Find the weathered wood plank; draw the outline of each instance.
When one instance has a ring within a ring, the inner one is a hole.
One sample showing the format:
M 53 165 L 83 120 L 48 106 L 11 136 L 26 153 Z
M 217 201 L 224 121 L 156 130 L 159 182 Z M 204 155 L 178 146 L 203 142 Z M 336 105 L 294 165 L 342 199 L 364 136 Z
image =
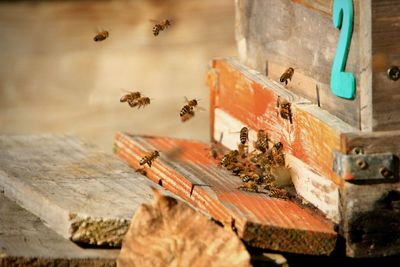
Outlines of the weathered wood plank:
M 77 138 L 64 136 L 42 135 L 38 136 L 0 136 L 0 187 L 4 189 L 5 195 L 18 202 L 22 206 L 45 221 L 47 225 L 64 237 L 76 242 L 101 245 L 119 246 L 128 228 L 130 220 L 139 204 L 152 198 L 150 188 L 152 183 L 112 155 L 100 152 L 93 146 Z
M 331 93 L 330 84 L 331 69 L 338 41 L 340 31 L 333 26 L 331 16 L 316 10 L 322 7 L 326 12 L 332 1 L 276 0 L 237 0 L 236 5 L 236 38 L 241 62 L 271 78 L 271 79 L 279 82 L 279 78 L 283 71 L 289 67 L 295 68 L 293 79 L 287 86 L 290 90 L 314 102 L 316 97 L 316 85 L 319 89 L 321 107 L 356 128 L 360 128 L 360 94 L 363 89 L 358 82 L 364 70 L 359 66 L 360 58 L 364 56 L 358 49 L 364 40 L 360 37 L 361 11 L 362 1 L 354 0 L 354 28 L 347 61 L 346 70 L 355 74 L 357 88 L 355 99 L 351 101 L 337 97 Z
M 35 216 L 5 197 L 4 193 L 0 193 L 0 265 L 3 266 L 99 266 L 115 266 L 119 250 L 117 249 L 98 249 L 82 248 L 70 241 L 63 238 L 44 225 L 40 218 Z
M 319 175 L 300 160 L 286 152 L 285 157 L 285 162 L 289 168 L 292 181 L 298 194 L 311 203 L 325 214 L 330 219 L 336 223 L 339 223 L 340 219 L 339 208 L 339 187 L 330 180 Z M 238 138 L 238 134 L 234 129 L 240 129 L 245 125 L 219 108 L 214 109 L 214 126 L 212 127 L 214 131 L 213 136 L 214 140 L 218 140 L 222 133 L 223 138 L 221 142 L 224 146 L 230 149 L 237 149 Z M 256 138 L 256 129 L 249 128 L 249 150 L 253 151 L 253 142 Z
M 372 83 L 372 106 L 373 110 L 372 115 L 372 130 L 376 131 L 391 130 L 400 130 L 400 110 L 399 106 L 400 96 L 400 80 L 396 81 L 389 80 L 386 72 L 389 67 L 394 66 L 400 66 L 400 6 L 398 0 L 371 0 L 371 11 L 372 23 L 371 27 L 372 43 L 373 72 Z
M 155 197 L 155 201 L 151 204 L 143 204 L 139 207 L 134 216 L 124 240 L 118 260 L 118 266 L 124 267 L 137 266 L 250 266 L 250 255 L 243 244 L 233 231 L 224 229 L 193 209 L 183 202 L 171 197 L 163 196 L 156 192 Z
M 214 73 L 219 75 L 208 75 L 210 91 L 210 97 L 214 97 L 210 116 L 215 117 L 214 109 L 219 108 L 252 129 L 262 129 L 266 130 L 274 142 L 279 141 L 283 143 L 286 151 L 302 161 L 322 176 L 326 177 L 340 186 L 343 180 L 332 171 L 333 151 L 340 149 L 340 133 L 357 131 L 356 129 L 330 114 L 307 101 L 286 90 L 279 85 L 260 74 L 245 67 L 233 59 L 213 60 Z M 278 113 L 277 105 L 278 97 L 280 101 L 287 100 L 291 103 L 292 123 L 280 117 Z M 228 129 L 232 132 L 238 131 L 240 129 Z
M 161 151 L 161 155 L 147 171 L 147 177 L 183 199 L 209 214 L 217 220 L 228 226 L 234 226 L 241 238 L 250 245 L 263 248 L 300 253 L 313 254 L 330 254 L 334 248 L 337 235 L 333 229 L 333 224 L 321 216 L 290 201 L 270 198 L 263 194 L 257 194 L 240 191 L 237 189 L 241 183 L 240 178 L 231 175 L 226 171 L 220 168 L 217 161 L 209 157 L 209 147 L 205 144 L 191 141 L 160 137 L 141 137 L 118 133 L 116 137 L 116 153 L 134 168 L 139 168 L 139 161 L 148 151 L 156 149 Z

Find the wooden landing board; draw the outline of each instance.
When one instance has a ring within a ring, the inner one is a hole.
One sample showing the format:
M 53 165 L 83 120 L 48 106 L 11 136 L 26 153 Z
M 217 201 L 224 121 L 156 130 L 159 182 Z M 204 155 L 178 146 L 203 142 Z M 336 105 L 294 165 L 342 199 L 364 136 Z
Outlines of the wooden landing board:
M 231 175 L 218 166 L 218 162 L 209 157 L 209 148 L 207 144 L 191 141 L 160 137 L 141 137 L 117 132 L 115 143 L 117 155 L 124 159 L 135 169 L 139 168 L 139 160 L 147 153 L 155 149 L 159 150 L 162 156 L 153 163 L 152 168 L 147 168 L 147 175 L 151 180 L 207 213 L 226 226 L 234 226 L 241 238 L 250 245 L 257 247 L 290 252 L 321 255 L 327 255 L 333 251 L 336 241 L 336 233 L 333 229 L 333 224 L 321 216 L 290 201 L 266 197 L 267 195 L 244 192 L 237 189 L 241 182 L 239 178 Z
M 119 249 L 96 249 L 82 248 L 70 241 L 65 239 L 43 224 L 40 218 L 37 217 L 19 206 L 14 202 L 5 197 L 4 193 L 0 193 L 0 266 L 100 266 L 115 266 L 117 257 L 119 253 Z
M 210 70 L 207 76 L 208 83 L 210 90 L 211 108 L 211 131 L 214 135 L 215 108 L 222 110 L 252 129 L 263 129 L 268 132 L 270 139 L 274 142 L 282 141 L 286 153 L 291 154 L 306 164 L 317 173 L 331 180 L 339 186 L 343 186 L 343 181 L 333 170 L 333 150 L 339 151 L 341 146 L 340 133 L 353 132 L 357 130 L 336 117 L 321 109 L 317 106 L 285 89 L 279 84 L 270 80 L 257 71 L 253 71 L 239 63 L 236 59 L 228 59 L 219 59 L 212 61 Z M 288 100 L 291 104 L 292 123 L 280 117 L 277 108 L 278 97 L 280 101 Z M 230 129 L 232 133 L 241 129 Z
M 41 218 L 48 226 L 64 237 L 77 242 L 99 245 L 120 246 L 123 237 L 128 229 L 130 221 L 139 203 L 151 201 L 152 195 L 150 187 L 152 183 L 134 171 L 113 155 L 100 152 L 93 146 L 73 137 L 49 135 L 41 135 L 39 136 L 0 136 L 0 186 L 4 191 L 6 196 L 14 200 L 29 211 Z

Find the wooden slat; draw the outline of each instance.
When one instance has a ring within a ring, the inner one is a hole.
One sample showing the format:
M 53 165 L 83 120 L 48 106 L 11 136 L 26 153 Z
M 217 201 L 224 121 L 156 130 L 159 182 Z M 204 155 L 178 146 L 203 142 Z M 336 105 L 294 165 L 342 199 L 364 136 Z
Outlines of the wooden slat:
M 400 130 L 400 110 L 399 106 L 400 98 L 400 80 L 394 81 L 388 79 L 386 72 L 389 67 L 394 65 L 400 67 L 400 22 L 399 24 L 400 5 L 398 0 L 371 0 L 372 32 L 372 54 L 373 62 L 372 91 L 372 130 L 376 131 L 393 130 Z
M 354 73 L 356 80 L 356 95 L 354 100 L 341 99 L 332 94 L 330 87 L 331 70 L 338 42 L 340 31 L 333 26 L 332 18 L 325 13 L 320 12 L 321 8 L 326 12 L 332 1 L 284 0 L 242 0 L 236 2 L 236 36 L 240 59 L 242 63 L 278 82 L 281 74 L 289 67 L 295 68 L 294 76 L 287 86 L 292 91 L 314 102 L 316 98 L 316 85 L 319 89 L 321 107 L 356 128 L 360 128 L 360 94 L 369 88 L 360 87 L 359 81 L 365 69 L 361 67 L 360 62 L 365 55 L 359 52 L 365 37 L 360 35 L 361 13 L 364 1 L 354 0 L 354 28 L 347 61 L 346 70 Z
M 141 137 L 118 133 L 116 137 L 116 153 L 134 168 L 139 168 L 139 161 L 148 151 L 156 149 L 161 151 L 161 155 L 146 172 L 150 180 L 160 184 L 166 189 L 179 196 L 193 205 L 209 214 L 217 220 L 228 226 L 234 225 L 240 237 L 250 245 L 263 248 L 300 253 L 315 254 L 330 254 L 335 247 L 336 235 L 332 223 L 320 216 L 290 201 L 270 198 L 263 194 L 257 194 L 244 192 L 237 189 L 241 182 L 239 178 L 233 176 L 218 166 L 218 162 L 210 158 L 207 144 L 190 141 L 160 137 Z
M 115 266 L 119 250 L 117 249 L 104 249 L 82 248 L 70 241 L 65 239 L 44 225 L 40 218 L 35 216 L 5 197 L 4 193 L 0 193 L 0 265 L 3 266 Z
M 152 183 L 120 161 L 115 156 L 100 152 L 93 146 L 77 138 L 64 136 L 44 135 L 37 136 L 0 136 L 0 187 L 4 189 L 5 195 L 16 201 L 25 208 L 45 221 L 47 225 L 61 235 L 76 242 L 101 245 L 119 246 L 129 226 L 129 222 L 140 203 L 151 200 L 151 192 L 150 187 Z
M 320 175 L 328 178 L 338 185 L 342 185 L 342 179 L 332 171 L 333 155 L 333 150 L 340 150 L 340 134 L 346 132 L 352 132 L 356 129 L 307 101 L 284 89 L 280 85 L 273 82 L 259 73 L 248 69 L 233 59 L 215 60 L 213 64 L 215 70 L 213 72 L 218 73 L 218 77 L 214 81 L 215 75 L 208 75 L 210 91 L 210 97 L 214 98 L 211 107 L 211 116 L 215 116 L 214 109 L 219 108 L 252 129 L 262 129 L 266 130 L 274 142 L 280 141 L 284 144 L 285 152 L 289 153 L 301 160 Z M 291 109 L 293 114 L 292 123 L 278 116 L 277 104 L 278 96 L 281 102 L 285 99 L 291 102 Z M 233 132 L 241 129 L 229 129 Z

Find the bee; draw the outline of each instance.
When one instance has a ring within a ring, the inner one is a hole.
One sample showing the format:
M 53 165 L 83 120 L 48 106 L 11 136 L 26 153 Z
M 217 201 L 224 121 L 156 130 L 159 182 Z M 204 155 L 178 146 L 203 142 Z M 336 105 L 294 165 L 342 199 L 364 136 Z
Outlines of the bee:
M 139 92 L 129 92 L 129 93 L 124 95 L 120 98 L 120 102 L 127 102 L 129 103 L 134 101 L 141 97 L 141 93 Z
M 273 145 L 273 146 L 268 152 L 268 157 L 270 161 L 271 164 L 277 166 L 283 166 L 285 165 L 285 161 L 283 151 L 283 144 L 280 142 L 278 142 Z
M 145 107 L 145 106 L 150 104 L 150 98 L 148 97 L 139 97 L 139 98 L 133 101 L 132 99 L 132 101 L 128 101 L 129 104 L 131 108 L 136 107 L 141 108 L 142 106 Z
M 249 192 L 253 192 L 257 193 L 259 192 L 257 184 L 253 181 L 250 180 L 250 181 L 243 183 L 240 187 L 239 185 L 238 189 Z
M 103 31 L 99 31 L 94 38 L 93 38 L 95 42 L 102 41 L 106 39 L 107 37 L 108 39 L 109 33 L 109 32 L 104 30 Z
M 220 162 L 220 164 L 226 167 L 233 162 L 237 162 L 237 156 L 239 155 L 239 151 L 237 150 L 233 150 L 223 156 Z
M 278 97 L 277 102 L 278 114 L 284 119 L 289 120 L 290 124 L 292 124 L 292 116 L 291 107 L 291 103 L 286 100 L 280 101 L 280 97 Z
M 235 175 L 239 175 L 240 173 L 244 172 L 246 168 L 244 164 L 240 162 L 232 162 L 226 166 L 227 170 L 232 171 Z
M 268 136 L 267 134 L 264 130 L 260 129 L 257 133 L 257 139 L 254 143 L 254 147 L 263 153 L 265 153 L 268 148 L 269 148 L 268 141 Z
M 180 112 L 180 117 L 184 117 L 188 114 L 190 114 L 188 119 L 194 116 L 194 108 L 196 108 L 201 110 L 202 108 L 198 106 L 198 100 L 194 99 L 190 100 L 188 100 L 186 96 L 185 98 L 185 102 L 187 102 L 187 104 L 183 106 Z
M 291 67 L 290 67 L 281 75 L 280 80 L 280 82 L 285 83 L 286 86 L 288 82 L 289 79 L 291 82 L 291 79 L 294 73 L 294 69 Z
M 155 151 L 149 153 L 141 159 L 139 163 L 141 164 L 139 165 L 142 165 L 147 164 L 150 168 L 151 166 L 153 161 L 158 157 L 159 157 L 159 153 L 156 149 Z
M 219 141 L 218 142 L 214 140 L 212 142 L 210 148 L 210 155 L 213 159 L 217 159 L 218 157 L 219 152 L 220 154 L 220 149 L 218 149 L 218 144 L 221 144 L 223 137 L 223 132 L 221 132 Z
M 195 116 L 195 112 L 192 110 L 194 109 L 190 109 L 182 115 L 181 116 L 181 121 L 184 122 L 194 117 Z
M 246 142 L 247 142 L 249 138 L 248 135 L 249 131 L 247 127 L 243 127 L 240 131 L 240 143 L 242 144 L 246 144 Z
M 184 117 L 186 115 L 190 113 L 193 113 L 194 116 L 194 110 L 192 106 L 188 105 L 184 105 L 181 110 L 180 113 L 180 117 Z
M 240 173 L 240 178 L 241 178 L 243 182 L 256 181 L 258 184 L 260 180 L 260 178 L 261 178 L 259 174 L 258 174 L 254 171 L 250 171 L 252 170 L 245 172 L 241 174 Z
M 160 31 L 164 31 L 167 28 L 171 26 L 171 21 L 167 19 L 163 20 L 158 22 L 153 20 L 152 21 L 157 23 L 153 26 L 152 32 L 153 31 L 153 36 L 158 36 Z
M 249 145 L 240 143 L 239 145 L 238 143 L 238 149 L 240 157 L 243 158 L 243 159 L 247 157 L 248 153 L 248 146 Z

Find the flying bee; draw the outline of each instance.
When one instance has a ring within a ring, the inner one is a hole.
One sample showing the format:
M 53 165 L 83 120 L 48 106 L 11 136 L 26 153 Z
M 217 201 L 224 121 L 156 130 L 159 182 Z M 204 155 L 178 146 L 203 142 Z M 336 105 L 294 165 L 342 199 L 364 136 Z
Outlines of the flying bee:
M 237 156 L 239 155 L 239 151 L 237 150 L 233 150 L 223 156 L 220 162 L 220 164 L 226 167 L 233 162 L 237 162 Z
M 290 67 L 281 75 L 280 80 L 280 82 L 285 83 L 286 86 L 288 82 L 289 79 L 291 82 L 291 79 L 294 73 L 294 69 L 291 67 Z
M 182 117 L 192 112 L 194 113 L 193 106 L 188 105 L 184 105 L 181 110 L 180 113 L 180 117 Z
M 292 124 L 292 116 L 291 107 L 291 103 L 286 100 L 280 101 L 280 97 L 278 97 L 277 102 L 278 114 L 284 119 L 289 120 L 290 124 Z
M 249 131 L 247 127 L 243 127 L 240 131 L 240 142 L 241 144 L 245 144 L 248 141 L 249 137 L 248 138 Z
M 106 39 L 107 37 L 108 39 L 109 33 L 109 32 L 105 30 L 101 31 L 99 31 L 95 36 L 94 38 L 93 38 L 95 42 L 102 41 Z
M 139 92 L 130 92 L 124 95 L 120 98 L 120 102 L 132 102 L 136 100 L 141 97 L 141 93 Z
M 129 101 L 128 102 L 131 107 L 136 107 L 141 108 L 142 106 L 145 107 L 145 106 L 150 104 L 150 100 L 151 101 L 149 97 L 139 97 L 139 98 L 135 100 Z
M 260 129 L 257 133 L 257 139 L 254 143 L 254 147 L 263 153 L 265 153 L 268 148 L 269 148 L 268 141 L 268 136 L 267 134 L 264 130 Z
M 141 164 L 139 165 L 142 165 L 147 164 L 150 168 L 151 166 L 153 161 L 158 157 L 159 157 L 159 152 L 156 150 L 155 150 L 151 152 L 146 155 L 141 159 L 139 163 Z
M 171 26 L 171 20 L 166 19 L 158 22 L 154 20 L 151 20 L 151 21 L 156 23 L 153 27 L 152 31 L 154 36 L 158 36 L 160 32 L 160 31 L 164 31 L 167 28 Z
M 189 109 L 183 113 L 183 116 L 181 111 L 181 121 L 184 122 L 194 117 L 195 115 L 195 113 L 193 109 Z

